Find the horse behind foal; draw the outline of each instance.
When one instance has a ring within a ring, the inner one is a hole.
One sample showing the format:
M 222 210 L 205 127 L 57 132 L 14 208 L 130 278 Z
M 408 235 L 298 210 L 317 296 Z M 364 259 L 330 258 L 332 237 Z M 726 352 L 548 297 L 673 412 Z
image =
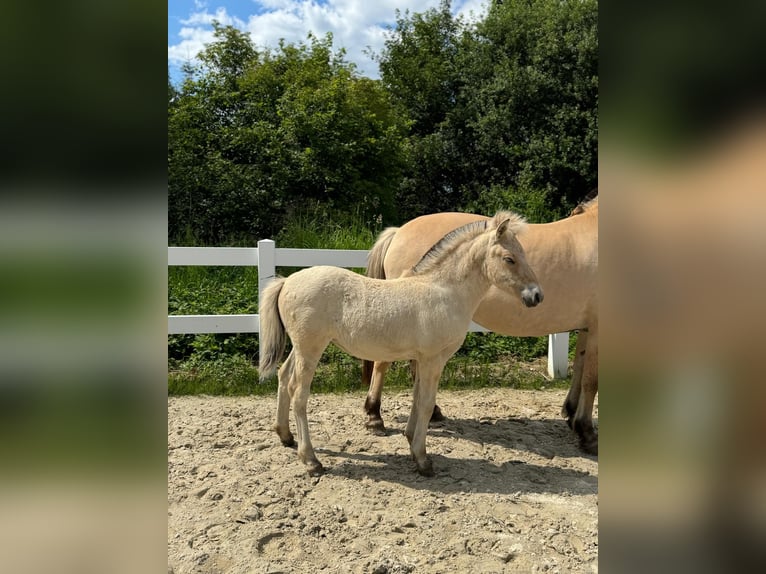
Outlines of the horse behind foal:
M 331 342 L 358 358 L 377 361 L 414 360 L 417 364 L 412 406 L 405 432 L 419 473 L 428 476 L 433 474 L 432 462 L 426 456 L 425 442 L 428 424 L 435 402 L 435 394 L 444 365 L 461 345 L 478 304 L 491 286 L 513 294 L 530 308 L 543 301 L 543 293 L 516 236 L 527 226 L 521 216 L 501 211 L 492 219 L 469 223 L 447 234 L 428 251 L 405 277 L 393 280 L 372 279 L 341 268 L 321 266 L 304 269 L 286 278 L 277 278 L 266 288 L 260 307 L 260 377 L 265 379 L 275 373 L 289 335 L 293 349 L 279 370 L 278 403 L 275 430 L 285 446 L 294 446 L 295 442 L 289 427 L 289 407 L 293 408 L 297 431 L 299 459 L 305 464 L 310 475 L 319 474 L 324 470 L 311 445 L 306 409 L 311 381 L 323 351 Z
M 592 420 L 593 405 L 598 386 L 598 195 L 577 207 L 569 217 L 550 223 L 529 225 L 520 240 L 528 261 L 545 288 L 546 304 L 530 310 L 519 304 L 518 299 L 494 287 L 490 288 L 472 317 L 475 322 L 496 333 L 512 336 L 537 336 L 566 331 L 579 330 L 570 391 L 563 407 L 563 415 L 580 437 L 581 446 L 587 453 L 597 454 L 598 440 Z M 382 279 L 402 277 L 435 240 L 451 230 L 474 221 L 487 220 L 484 216 L 465 213 L 437 213 L 416 218 L 398 228 L 389 228 L 381 234 L 370 252 L 367 271 L 368 276 Z M 364 363 L 363 381 L 370 385 L 365 407 L 368 417 L 367 428 L 378 433 L 385 429 L 380 410 L 383 380 L 388 367 L 386 362 Z M 438 418 L 440 412 L 436 406 L 433 417 Z

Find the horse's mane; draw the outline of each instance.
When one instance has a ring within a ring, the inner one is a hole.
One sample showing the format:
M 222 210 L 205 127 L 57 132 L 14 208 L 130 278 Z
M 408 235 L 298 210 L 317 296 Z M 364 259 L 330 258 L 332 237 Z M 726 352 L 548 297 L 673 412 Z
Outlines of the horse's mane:
M 595 188 L 585 196 L 571 212 L 570 216 L 578 215 L 583 213 L 589 209 L 592 206 L 598 202 L 598 188 Z
M 426 252 L 420 260 L 412 268 L 412 274 L 425 272 L 433 268 L 440 259 L 446 254 L 452 251 L 457 244 L 461 243 L 465 240 L 473 237 L 486 230 L 488 222 L 488 220 L 479 220 L 464 225 L 448 233 L 444 236 Z
M 475 221 L 464 225 L 444 235 L 437 243 L 433 245 L 411 269 L 411 274 L 423 273 L 433 269 L 442 258 L 453 251 L 458 245 L 478 235 L 491 227 L 496 227 L 506 219 L 510 219 L 509 229 L 515 233 L 520 233 L 526 226 L 526 220 L 521 216 L 512 212 L 500 211 L 493 218 Z

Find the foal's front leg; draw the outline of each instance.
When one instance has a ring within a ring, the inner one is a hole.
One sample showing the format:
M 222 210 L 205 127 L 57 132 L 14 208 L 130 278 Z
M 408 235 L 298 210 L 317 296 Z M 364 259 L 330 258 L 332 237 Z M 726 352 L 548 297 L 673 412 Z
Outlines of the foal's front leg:
M 433 412 L 437 387 L 444 363 L 444 361 L 418 362 L 413 395 L 413 404 L 410 417 L 408 421 L 405 433 L 409 441 L 412 455 L 416 463 L 418 472 L 424 476 L 434 476 L 432 461 L 427 457 L 425 443 L 429 420 Z

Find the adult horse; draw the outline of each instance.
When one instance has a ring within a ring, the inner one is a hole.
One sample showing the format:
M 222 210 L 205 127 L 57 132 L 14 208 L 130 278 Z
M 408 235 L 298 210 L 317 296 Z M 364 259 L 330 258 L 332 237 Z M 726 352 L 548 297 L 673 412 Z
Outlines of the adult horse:
M 417 363 L 412 408 L 405 432 L 419 473 L 429 476 L 433 474 L 432 462 L 426 456 L 425 443 L 428 423 L 434 407 L 436 390 L 444 365 L 462 344 L 472 317 L 480 301 L 492 285 L 530 308 L 543 300 L 543 294 L 516 235 L 527 226 L 522 217 L 502 211 L 493 218 L 471 222 L 448 233 L 423 254 L 407 276 L 393 280 L 372 279 L 341 268 L 321 266 L 304 269 L 285 278 L 277 278 L 265 289 L 260 308 L 260 377 L 272 376 L 284 351 L 287 335 L 294 347 L 279 371 L 278 401 L 276 431 L 285 446 L 296 444 L 289 428 L 289 409 L 292 404 L 296 421 L 299 457 L 312 476 L 324 471 L 312 448 L 306 412 L 310 384 L 323 350 L 332 342 L 356 357 L 378 361 L 411 360 Z
M 517 299 L 494 287 L 490 289 L 472 317 L 475 322 L 496 333 L 512 336 L 541 336 L 557 332 L 579 330 L 573 369 L 572 383 L 561 413 L 579 436 L 581 448 L 588 453 L 598 454 L 598 438 L 592 422 L 593 405 L 598 386 L 598 318 L 597 295 L 598 239 L 598 196 L 576 207 L 569 217 L 552 223 L 528 225 L 527 230 L 520 239 L 528 260 L 545 289 L 546 303 L 534 309 L 524 309 Z M 471 222 L 486 220 L 486 216 L 464 213 L 439 213 L 417 217 L 399 228 L 387 228 L 378 238 L 369 255 L 367 275 L 376 278 L 396 278 L 406 274 L 435 240 L 451 230 Z M 370 385 L 365 405 L 368 420 L 366 424 L 373 432 L 383 432 L 385 427 L 380 412 L 383 379 L 390 363 L 378 361 L 374 367 L 366 360 L 363 370 L 363 381 Z M 442 417 L 439 407 L 435 406 L 434 419 Z

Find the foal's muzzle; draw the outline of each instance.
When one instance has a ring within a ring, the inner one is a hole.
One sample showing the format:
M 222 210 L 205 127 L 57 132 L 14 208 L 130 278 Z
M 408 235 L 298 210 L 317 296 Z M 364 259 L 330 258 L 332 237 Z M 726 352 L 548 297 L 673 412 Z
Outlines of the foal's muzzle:
M 521 293 L 521 298 L 524 304 L 528 307 L 533 307 L 537 305 L 543 301 L 544 295 L 541 288 L 537 285 L 532 285 L 524 288 Z

